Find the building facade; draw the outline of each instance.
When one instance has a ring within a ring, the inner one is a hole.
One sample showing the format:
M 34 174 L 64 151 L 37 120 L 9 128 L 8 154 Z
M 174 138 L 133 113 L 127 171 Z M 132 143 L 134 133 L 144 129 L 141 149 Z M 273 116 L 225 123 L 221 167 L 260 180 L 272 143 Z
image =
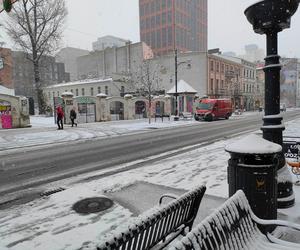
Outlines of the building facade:
M 28 97 L 32 97 L 36 102 L 36 92 L 34 84 L 34 71 L 32 61 L 28 60 L 25 53 L 20 51 L 13 51 L 12 54 L 13 76 L 13 81 L 16 95 L 22 95 Z M 40 77 L 42 86 L 48 86 L 53 84 L 62 82 L 69 81 L 69 74 L 65 72 L 64 65 L 63 63 L 59 63 L 55 62 L 55 58 L 50 56 L 43 56 L 40 60 Z
M 153 58 L 153 54 L 151 49 L 143 42 L 133 44 L 129 43 L 122 47 L 107 48 L 101 51 L 94 51 L 85 56 L 77 57 L 78 73 L 80 80 L 87 79 L 103 79 L 112 78 L 116 80 L 120 79 L 136 71 L 137 68 L 142 64 L 143 60 Z
M 88 55 L 90 51 L 76 48 L 68 47 L 64 47 L 66 48 L 62 48 L 56 55 L 55 58 L 57 62 L 62 63 L 65 65 L 65 71 L 69 73 L 70 73 L 70 80 L 73 81 L 80 79 L 78 77 L 77 61 L 76 61 L 78 57 L 86 55 Z
M 296 107 L 299 102 L 299 81 L 300 77 L 299 72 L 299 60 L 296 58 L 281 58 L 280 61 L 282 65 L 281 71 L 280 74 L 280 100 L 281 102 L 286 104 L 287 107 Z
M 160 55 L 170 53 L 176 48 L 181 52 L 194 51 L 199 51 L 203 52 L 207 50 L 207 0 L 191 0 L 187 1 L 183 0 L 139 0 L 140 30 L 140 40 L 146 43 L 151 47 L 155 55 Z
M 212 98 L 230 98 L 232 101 L 235 108 L 250 110 L 258 109 L 261 105 L 262 95 L 261 85 L 257 83 L 256 78 L 256 64 L 250 62 L 239 58 L 233 57 L 225 56 L 221 54 L 208 54 L 208 80 L 207 84 L 208 96 Z
M 125 46 L 128 41 L 129 40 L 127 40 L 120 38 L 108 35 L 109 36 L 104 36 L 97 39 L 97 41 L 92 43 L 92 47 L 94 51 L 101 51 L 107 48 L 120 47 Z
M 10 49 L 4 48 L 0 48 L 0 86 L 2 86 L 9 89 L 14 89 L 14 86 L 12 76 L 12 52 Z
M 203 52 L 189 52 L 178 54 L 177 67 L 177 81 L 183 80 L 194 89 L 197 91 L 197 96 L 203 96 L 207 94 L 207 53 Z M 173 55 L 163 55 L 165 56 L 156 57 L 151 60 L 152 69 L 156 70 L 158 73 L 159 84 L 161 89 L 167 91 L 175 86 L 175 61 Z

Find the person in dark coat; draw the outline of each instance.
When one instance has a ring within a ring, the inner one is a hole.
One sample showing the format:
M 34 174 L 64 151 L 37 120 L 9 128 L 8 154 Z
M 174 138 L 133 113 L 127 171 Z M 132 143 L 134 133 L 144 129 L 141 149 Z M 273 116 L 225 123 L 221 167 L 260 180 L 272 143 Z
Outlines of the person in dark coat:
M 77 116 L 77 114 L 74 108 L 73 107 L 71 111 L 70 112 L 70 116 L 72 128 L 74 125 L 74 123 L 77 128 L 77 123 L 74 122 Z
M 57 121 L 58 129 L 63 129 L 63 123 L 64 113 L 62 108 L 60 107 L 62 106 L 58 106 L 56 110 L 57 117 Z

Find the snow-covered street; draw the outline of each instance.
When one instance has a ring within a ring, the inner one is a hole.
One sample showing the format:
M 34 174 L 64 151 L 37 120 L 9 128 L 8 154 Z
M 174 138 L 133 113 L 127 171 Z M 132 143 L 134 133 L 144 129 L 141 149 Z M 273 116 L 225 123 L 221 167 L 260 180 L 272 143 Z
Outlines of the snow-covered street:
M 65 190 L 33 201 L 27 204 L 13 207 L 9 209 L 0 211 L 0 249 L 28 250 L 79 249 L 94 249 L 95 245 L 105 239 L 105 235 L 120 225 L 124 226 L 128 221 L 134 217 L 134 213 L 127 207 L 115 202 L 113 207 L 102 213 L 86 215 L 79 215 L 72 208 L 73 204 L 81 199 L 89 197 L 109 196 L 114 193 L 140 182 L 144 182 L 155 185 L 162 185 L 172 188 L 189 190 L 196 185 L 205 184 L 207 188 L 206 194 L 223 198 L 228 198 L 227 169 L 227 161 L 230 155 L 223 150 L 225 146 L 234 142 L 245 135 L 241 135 L 232 139 L 219 141 L 185 153 L 180 153 L 181 150 L 174 151 L 175 155 L 140 168 L 134 169 L 98 179 L 77 183 L 75 178 L 64 183 Z M 299 219 L 300 199 L 300 187 L 293 185 L 296 197 L 296 203 L 294 207 L 278 211 L 284 218 L 293 221 Z M 114 123 L 106 126 L 117 131 L 138 131 L 146 129 L 145 121 L 139 121 L 132 125 Z M 300 137 L 300 119 L 286 123 L 284 135 Z M 99 175 L 106 171 L 99 171 L 85 175 L 86 179 Z M 73 128 L 58 132 L 66 132 L 69 138 L 71 132 L 82 128 Z M 165 123 L 154 123 L 149 126 L 161 126 L 169 124 Z M 99 131 L 95 128 L 90 125 L 88 131 L 94 130 Z M 195 121 L 182 121 L 188 124 Z M 135 197 L 142 200 L 146 197 Z M 298 180 L 293 175 L 294 181 Z M 124 166 L 118 166 L 121 170 Z

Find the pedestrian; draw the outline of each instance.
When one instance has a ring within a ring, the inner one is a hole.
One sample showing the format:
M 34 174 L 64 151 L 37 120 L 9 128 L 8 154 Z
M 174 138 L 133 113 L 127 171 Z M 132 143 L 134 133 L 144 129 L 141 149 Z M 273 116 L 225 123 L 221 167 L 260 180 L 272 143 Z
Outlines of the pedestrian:
M 57 117 L 57 121 L 58 129 L 63 129 L 63 122 L 64 114 L 63 110 L 61 106 L 58 106 L 56 110 Z
M 76 119 L 77 115 L 77 114 L 74 108 L 72 108 L 70 112 L 70 116 L 72 128 L 74 125 L 74 123 L 77 128 L 77 123 L 73 121 Z

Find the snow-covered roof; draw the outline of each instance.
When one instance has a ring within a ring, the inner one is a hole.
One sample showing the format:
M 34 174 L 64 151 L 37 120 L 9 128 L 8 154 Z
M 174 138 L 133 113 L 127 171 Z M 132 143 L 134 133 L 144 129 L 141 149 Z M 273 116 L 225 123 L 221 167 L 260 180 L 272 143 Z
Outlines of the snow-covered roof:
M 184 80 L 180 80 L 177 85 L 177 93 L 196 93 L 198 92 L 186 82 Z M 168 94 L 174 94 L 176 93 L 175 90 L 175 85 L 174 87 L 170 89 L 167 93 Z
M 277 153 L 281 151 L 282 147 L 278 144 L 266 140 L 259 136 L 254 134 L 251 134 L 238 141 L 228 145 L 225 148 L 226 151 L 234 153 L 247 154 L 268 154 Z
M 108 96 L 104 93 L 100 93 L 95 96 L 99 97 L 103 98 L 101 97 L 105 98 Z
M 60 95 L 65 96 L 73 96 L 75 95 L 71 92 L 70 92 L 66 91 L 68 92 L 64 92 Z
M 59 87 L 63 87 L 77 85 L 93 83 L 107 82 L 111 82 L 113 81 L 112 78 L 107 78 L 109 79 L 88 79 L 82 80 L 71 82 L 55 84 L 56 85 L 51 85 L 47 87 L 46 86 L 46 90 L 48 88 Z
M 11 96 L 15 96 L 15 90 L 14 89 L 10 89 L 5 87 L 1 85 L 0 86 L 0 94 L 11 95 Z

